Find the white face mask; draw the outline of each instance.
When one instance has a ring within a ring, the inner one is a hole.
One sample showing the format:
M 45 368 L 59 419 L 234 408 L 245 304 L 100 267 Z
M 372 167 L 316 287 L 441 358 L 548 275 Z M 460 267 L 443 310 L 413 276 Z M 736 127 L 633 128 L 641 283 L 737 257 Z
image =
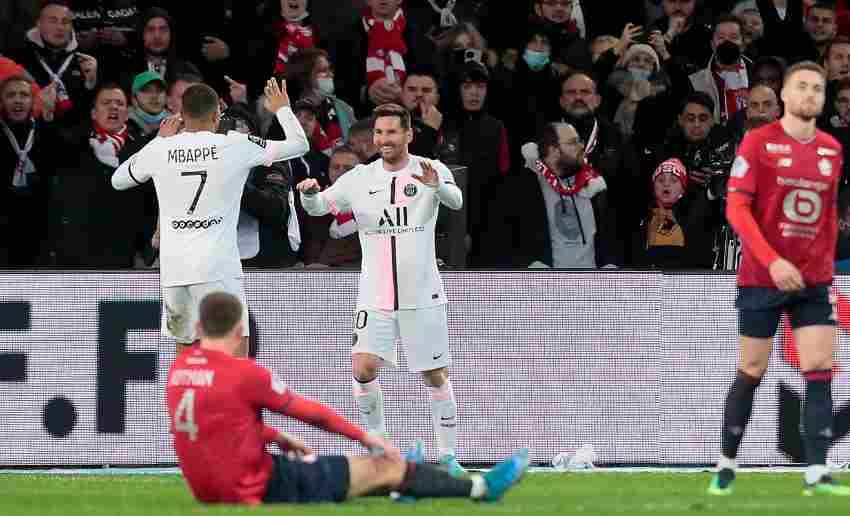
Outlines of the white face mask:
M 334 80 L 332 77 L 317 78 L 317 85 L 319 92 L 325 96 L 333 95 L 335 89 Z
M 652 72 L 644 69 L 630 67 L 626 69 L 631 74 L 632 78 L 636 80 L 639 79 L 648 80 L 652 74 Z

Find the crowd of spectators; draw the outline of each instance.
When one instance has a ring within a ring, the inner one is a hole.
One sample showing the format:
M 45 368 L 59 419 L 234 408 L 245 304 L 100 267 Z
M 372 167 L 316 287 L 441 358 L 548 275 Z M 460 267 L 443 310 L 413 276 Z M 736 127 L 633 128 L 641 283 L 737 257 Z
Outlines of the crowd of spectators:
M 285 77 L 294 110 L 311 141 L 311 151 L 301 158 L 254 169 L 244 189 L 238 239 L 246 267 L 358 267 L 361 258 L 355 220 L 346 212 L 319 218 L 305 214 L 292 186 L 310 176 L 326 187 L 353 167 L 377 159 L 369 117 L 374 105 L 400 103 L 414 115 L 412 153 L 441 160 L 465 176 L 464 260 L 455 267 L 506 267 L 735 269 L 740 248 L 723 215 L 726 179 L 743 133 L 781 117 L 781 80 L 785 67 L 804 59 L 822 63 L 829 74 L 827 102 L 819 126 L 845 144 L 844 186 L 850 176 L 850 0 L 274 0 L 8 0 L 0 3 L 0 235 L 0 268 L 145 268 L 157 266 L 158 220 L 154 185 L 119 193 L 110 187 L 111 172 L 154 137 L 161 120 L 180 111 L 182 94 L 191 84 L 208 83 L 222 95 L 224 114 L 221 128 L 276 139 L 286 137 L 273 115 L 262 108 L 262 87 L 269 76 Z M 839 261 L 850 258 L 850 194 L 840 197 L 841 237 L 837 245 Z

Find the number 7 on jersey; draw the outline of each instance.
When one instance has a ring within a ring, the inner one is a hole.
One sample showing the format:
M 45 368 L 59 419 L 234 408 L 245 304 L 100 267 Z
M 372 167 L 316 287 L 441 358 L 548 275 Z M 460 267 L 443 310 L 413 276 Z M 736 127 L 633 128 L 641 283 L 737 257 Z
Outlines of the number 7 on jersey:
M 198 188 L 196 192 L 193 200 L 187 212 L 189 215 L 193 214 L 197 206 L 200 197 L 204 188 L 207 178 L 207 171 L 195 171 L 191 172 L 182 172 L 180 176 L 200 176 L 200 182 Z

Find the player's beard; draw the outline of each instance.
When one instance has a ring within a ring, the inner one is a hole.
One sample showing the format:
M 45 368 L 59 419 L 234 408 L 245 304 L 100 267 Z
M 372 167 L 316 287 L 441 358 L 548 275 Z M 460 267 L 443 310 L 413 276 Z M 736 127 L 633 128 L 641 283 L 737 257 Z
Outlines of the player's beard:
M 391 147 L 388 152 L 384 152 L 383 148 L 379 148 L 379 151 L 384 162 L 393 165 L 397 164 L 402 161 L 405 157 L 405 153 L 401 146 L 397 145 L 391 145 L 386 147 Z

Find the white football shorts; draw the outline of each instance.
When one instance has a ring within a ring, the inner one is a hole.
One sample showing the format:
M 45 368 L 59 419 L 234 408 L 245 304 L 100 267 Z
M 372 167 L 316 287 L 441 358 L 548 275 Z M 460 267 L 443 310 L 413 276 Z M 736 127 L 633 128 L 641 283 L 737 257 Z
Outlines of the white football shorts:
M 406 353 L 409 370 L 415 372 L 427 371 L 449 366 L 451 362 L 448 343 L 447 304 L 443 304 L 431 307 L 396 311 L 359 309 L 355 312 L 354 323 L 354 334 L 351 353 L 368 353 L 379 357 L 397 367 L 398 361 L 396 342 L 400 340 Z
M 175 339 L 179 344 L 190 344 L 199 338 L 196 331 L 196 325 L 199 319 L 199 306 L 204 297 L 208 294 L 216 292 L 224 292 L 234 295 L 241 301 L 243 309 L 242 315 L 243 331 L 243 336 L 249 336 L 249 319 L 242 278 L 234 278 L 225 280 L 181 286 L 163 287 L 162 292 L 163 312 L 162 335 Z

